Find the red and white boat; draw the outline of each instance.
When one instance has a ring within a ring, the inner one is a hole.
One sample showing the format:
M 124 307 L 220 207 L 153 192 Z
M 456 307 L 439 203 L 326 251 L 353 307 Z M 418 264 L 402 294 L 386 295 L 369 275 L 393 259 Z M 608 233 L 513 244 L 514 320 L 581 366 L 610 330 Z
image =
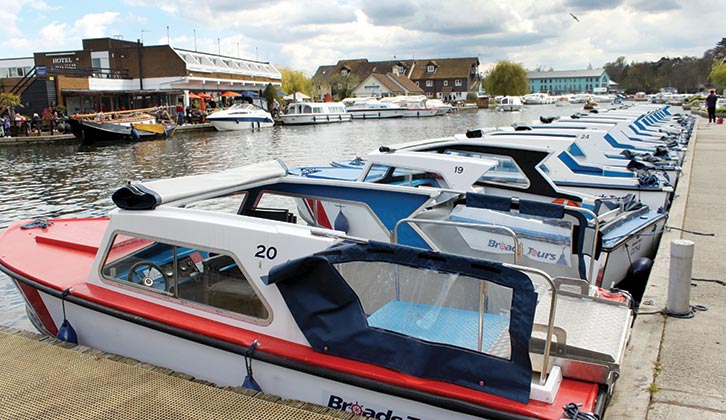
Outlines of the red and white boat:
M 379 419 L 473 419 L 478 418 L 561 419 L 565 405 L 576 404 L 581 411 L 602 414 L 619 371 L 633 315 L 628 305 L 572 290 L 538 270 L 346 236 L 343 232 L 298 224 L 290 214 L 260 207 L 257 195 L 278 183 L 290 182 L 277 189 L 291 191 L 297 182 L 285 180 L 287 170 L 280 162 L 267 162 L 217 173 L 127 185 L 114 193 L 113 200 L 120 207 L 105 218 L 67 219 L 15 223 L 0 236 L 0 269 L 12 278 L 26 300 L 32 321 L 42 332 L 69 338 L 71 325 L 80 344 L 183 372 L 222 385 L 244 385 L 287 398 L 302 400 Z

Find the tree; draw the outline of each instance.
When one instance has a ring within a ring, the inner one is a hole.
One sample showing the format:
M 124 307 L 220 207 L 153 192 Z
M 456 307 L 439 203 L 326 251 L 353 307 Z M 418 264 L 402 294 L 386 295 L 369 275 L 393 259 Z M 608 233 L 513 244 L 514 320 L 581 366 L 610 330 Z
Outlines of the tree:
M 355 88 L 361 83 L 358 76 L 349 72 L 347 75 L 337 74 L 328 79 L 331 89 L 331 93 L 335 101 L 339 101 L 350 96 Z
M 520 96 L 529 93 L 529 85 L 527 79 L 527 72 L 521 64 L 505 61 L 500 61 L 484 80 L 484 85 L 485 89 L 489 95 L 494 96 L 504 95 L 507 96 Z
M 8 108 L 11 120 L 14 116 L 15 112 L 15 107 L 23 107 L 20 96 L 15 94 L 7 93 L 0 93 L 0 108 Z
M 271 83 L 266 86 L 266 87 L 262 94 L 262 97 L 267 100 L 268 107 L 268 111 L 272 112 L 273 110 L 273 105 L 275 100 L 277 100 L 277 91 Z
M 717 86 L 722 88 L 726 87 L 726 61 L 721 61 L 720 63 L 715 63 L 709 75 L 709 79 Z
M 291 94 L 295 92 L 301 92 L 310 95 L 312 88 L 312 80 L 302 71 L 285 68 L 278 68 L 282 76 L 282 84 L 281 89 L 285 92 Z

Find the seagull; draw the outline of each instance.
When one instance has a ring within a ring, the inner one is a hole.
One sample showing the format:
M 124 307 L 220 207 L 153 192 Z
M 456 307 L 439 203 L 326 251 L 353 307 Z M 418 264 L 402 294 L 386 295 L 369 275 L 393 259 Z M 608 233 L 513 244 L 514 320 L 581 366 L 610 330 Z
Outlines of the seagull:
M 571 12 L 569 13 L 572 18 L 578 22 L 580 22 L 578 18 L 572 13 Z

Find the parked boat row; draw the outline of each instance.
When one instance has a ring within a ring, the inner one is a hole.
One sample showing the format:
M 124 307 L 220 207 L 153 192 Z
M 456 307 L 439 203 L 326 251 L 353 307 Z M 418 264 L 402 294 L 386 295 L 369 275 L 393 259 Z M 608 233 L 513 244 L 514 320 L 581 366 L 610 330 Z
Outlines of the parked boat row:
M 129 183 L 112 194 L 117 208 L 104 218 L 21 220 L 0 235 L 0 269 L 11 277 L 27 302 L 30 319 L 41 332 L 185 373 L 222 385 L 239 385 L 374 418 L 428 419 L 521 418 L 559 419 L 570 403 L 582 411 L 602 415 L 619 373 L 633 318 L 666 217 L 668 202 L 677 172 L 676 167 L 647 167 L 649 156 L 665 156 L 668 164 L 680 165 L 690 128 L 690 120 L 671 115 L 667 107 L 624 110 L 591 118 L 578 117 L 528 125 L 526 129 L 477 129 L 453 136 L 386 146 L 362 159 L 338 161 L 336 166 L 289 168 L 280 161 L 263 162 L 211 174 Z M 619 167 L 614 156 L 593 160 L 613 140 L 634 154 Z M 566 120 L 566 128 L 551 128 Z M 633 161 L 646 167 L 627 167 Z

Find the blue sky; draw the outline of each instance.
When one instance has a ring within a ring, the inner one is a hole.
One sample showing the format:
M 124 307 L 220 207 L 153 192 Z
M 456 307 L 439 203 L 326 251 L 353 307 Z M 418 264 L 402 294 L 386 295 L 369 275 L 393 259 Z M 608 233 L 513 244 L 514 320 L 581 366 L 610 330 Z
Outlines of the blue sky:
M 558 70 L 570 70 L 601 66 L 623 55 L 628 62 L 657 60 L 661 57 L 702 56 L 704 51 L 715 46 L 726 34 L 720 31 L 726 20 L 726 0 L 542 0 L 536 1 L 514 0 L 397 0 L 393 1 L 333 0 L 286 1 L 282 0 L 179 0 L 161 3 L 148 0 L 42 1 L 13 0 L 4 3 L 0 31 L 0 58 L 26 57 L 37 51 L 79 50 L 83 38 L 116 37 L 133 41 L 142 38 L 145 45 L 167 44 L 182 48 L 226 55 L 271 62 L 275 65 L 306 71 L 311 76 L 319 65 L 334 64 L 339 59 L 366 58 L 372 60 L 479 56 L 484 71 L 500 60 L 511 60 L 531 69 L 541 66 Z

